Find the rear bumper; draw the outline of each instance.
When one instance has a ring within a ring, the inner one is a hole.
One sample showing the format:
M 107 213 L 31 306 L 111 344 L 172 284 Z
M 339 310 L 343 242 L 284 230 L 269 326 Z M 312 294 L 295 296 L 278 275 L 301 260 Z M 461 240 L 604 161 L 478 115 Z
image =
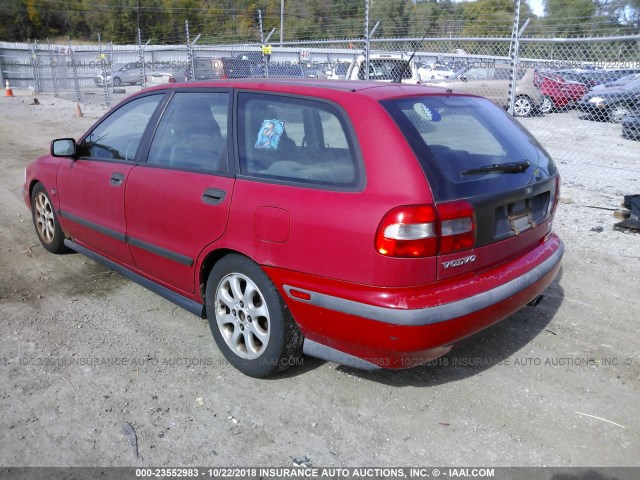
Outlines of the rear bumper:
M 325 284 L 310 288 L 292 279 L 275 279 L 305 337 L 305 352 L 311 355 L 360 368 L 406 368 L 424 363 L 447 353 L 456 342 L 485 328 L 511 315 L 543 292 L 554 279 L 559 269 L 564 247 L 559 237 L 553 235 L 526 254 L 487 272 L 411 289 L 383 289 L 360 291 L 332 290 Z

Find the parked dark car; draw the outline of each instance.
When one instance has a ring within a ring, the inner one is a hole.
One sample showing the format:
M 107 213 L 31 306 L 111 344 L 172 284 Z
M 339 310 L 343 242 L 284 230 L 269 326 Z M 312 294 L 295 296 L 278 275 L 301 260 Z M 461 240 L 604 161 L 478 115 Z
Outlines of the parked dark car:
M 630 113 L 636 106 L 640 105 L 640 80 L 636 80 L 618 88 L 608 88 L 586 93 L 578 103 L 579 108 L 583 111 L 590 114 L 595 118 L 601 120 L 607 120 L 614 123 L 621 123 L 624 117 Z
M 588 90 L 595 91 L 613 87 L 621 87 L 626 85 L 636 80 L 640 79 L 640 73 L 636 73 L 634 74 L 630 74 L 613 81 L 593 86 Z
M 622 133 L 623 137 L 630 139 L 636 140 L 640 140 L 640 108 L 631 112 L 623 119 L 622 124 Z
M 305 74 L 299 64 L 281 63 L 274 63 L 276 62 L 268 64 L 268 78 L 305 78 Z M 254 70 L 253 77 L 264 77 L 264 68 L 262 65 L 258 65 Z
M 231 57 L 196 57 L 194 61 L 195 81 L 219 79 L 249 78 L 253 76 L 254 65 L 248 60 Z
M 549 155 L 524 128 L 486 98 L 431 87 L 357 81 L 289 79 L 279 81 L 260 79 L 165 84 L 140 91 L 114 107 L 78 140 L 65 138 L 52 141 L 50 153 L 32 162 L 26 169 L 23 195 L 43 247 L 54 254 L 72 249 L 104 264 L 207 320 L 216 343 L 229 362 L 247 375 L 262 377 L 296 364 L 302 353 L 360 368 L 409 368 L 446 354 L 458 342 L 537 301 L 559 271 L 564 244 L 551 230 L 559 192 L 559 175 Z
M 559 70 L 555 72 L 567 80 L 577 81 L 584 84 L 589 88 L 597 85 L 604 84 L 615 81 L 625 76 L 635 73 L 640 73 L 640 69 L 616 69 L 606 70 Z
M 263 63 L 264 59 L 264 55 L 260 52 L 256 52 L 252 51 L 253 52 L 244 52 L 240 54 L 236 55 L 236 58 L 249 61 L 250 62 L 254 65 L 257 65 Z

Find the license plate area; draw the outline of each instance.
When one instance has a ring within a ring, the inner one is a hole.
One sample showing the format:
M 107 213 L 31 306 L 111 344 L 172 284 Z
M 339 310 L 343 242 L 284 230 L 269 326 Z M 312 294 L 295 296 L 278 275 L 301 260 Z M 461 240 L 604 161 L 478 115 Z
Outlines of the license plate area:
M 545 220 L 548 210 L 550 195 L 548 191 L 543 193 L 524 199 L 497 207 L 494 214 L 494 239 L 501 239 L 520 234 L 535 227 Z
M 508 214 L 507 218 L 514 234 L 517 235 L 537 226 L 533 216 L 533 212 L 529 200 L 524 201 L 511 204 L 507 207 Z

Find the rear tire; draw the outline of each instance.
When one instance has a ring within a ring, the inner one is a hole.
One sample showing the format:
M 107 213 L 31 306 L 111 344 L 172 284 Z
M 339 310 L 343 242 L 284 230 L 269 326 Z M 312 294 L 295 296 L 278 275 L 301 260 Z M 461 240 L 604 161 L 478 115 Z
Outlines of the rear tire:
M 33 189 L 31 197 L 31 203 L 32 217 L 36 232 L 41 243 L 44 248 L 51 253 L 60 254 L 68 251 L 64 244 L 64 236 L 49 196 L 45 188 L 41 183 L 37 183 Z
M 224 257 L 215 264 L 208 278 L 205 295 L 206 311 L 211 332 L 218 347 L 228 361 L 245 375 L 260 378 L 282 371 L 295 364 L 301 356 L 303 337 L 282 297 L 273 283 L 257 264 L 248 258 L 238 254 L 232 254 Z
M 554 104 L 550 96 L 545 95 L 544 97 L 543 95 L 543 100 L 540 106 L 540 112 L 544 114 L 552 113 L 551 112 L 555 109 Z

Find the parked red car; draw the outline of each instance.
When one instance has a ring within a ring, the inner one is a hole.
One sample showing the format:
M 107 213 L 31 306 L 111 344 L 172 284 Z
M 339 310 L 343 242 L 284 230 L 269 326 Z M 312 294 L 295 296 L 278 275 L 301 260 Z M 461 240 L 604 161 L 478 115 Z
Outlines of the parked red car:
M 260 79 L 163 85 L 136 93 L 111 110 L 79 139 L 53 140 L 50 153 L 28 165 L 23 193 L 42 245 L 53 254 L 70 248 L 97 260 L 208 320 L 216 343 L 229 361 L 247 375 L 262 377 L 286 368 L 303 353 L 365 369 L 414 367 L 444 354 L 458 341 L 493 324 L 539 298 L 558 272 L 564 244 L 551 230 L 560 179 L 551 158 L 535 140 L 506 113 L 486 99 L 437 88 L 367 82 Z
M 547 72 L 535 71 L 534 82 L 543 96 L 543 101 L 540 107 L 541 113 L 549 113 L 555 109 L 560 109 L 579 101 L 588 90 L 587 86 L 582 83 L 565 79 L 559 75 L 551 72 Z

